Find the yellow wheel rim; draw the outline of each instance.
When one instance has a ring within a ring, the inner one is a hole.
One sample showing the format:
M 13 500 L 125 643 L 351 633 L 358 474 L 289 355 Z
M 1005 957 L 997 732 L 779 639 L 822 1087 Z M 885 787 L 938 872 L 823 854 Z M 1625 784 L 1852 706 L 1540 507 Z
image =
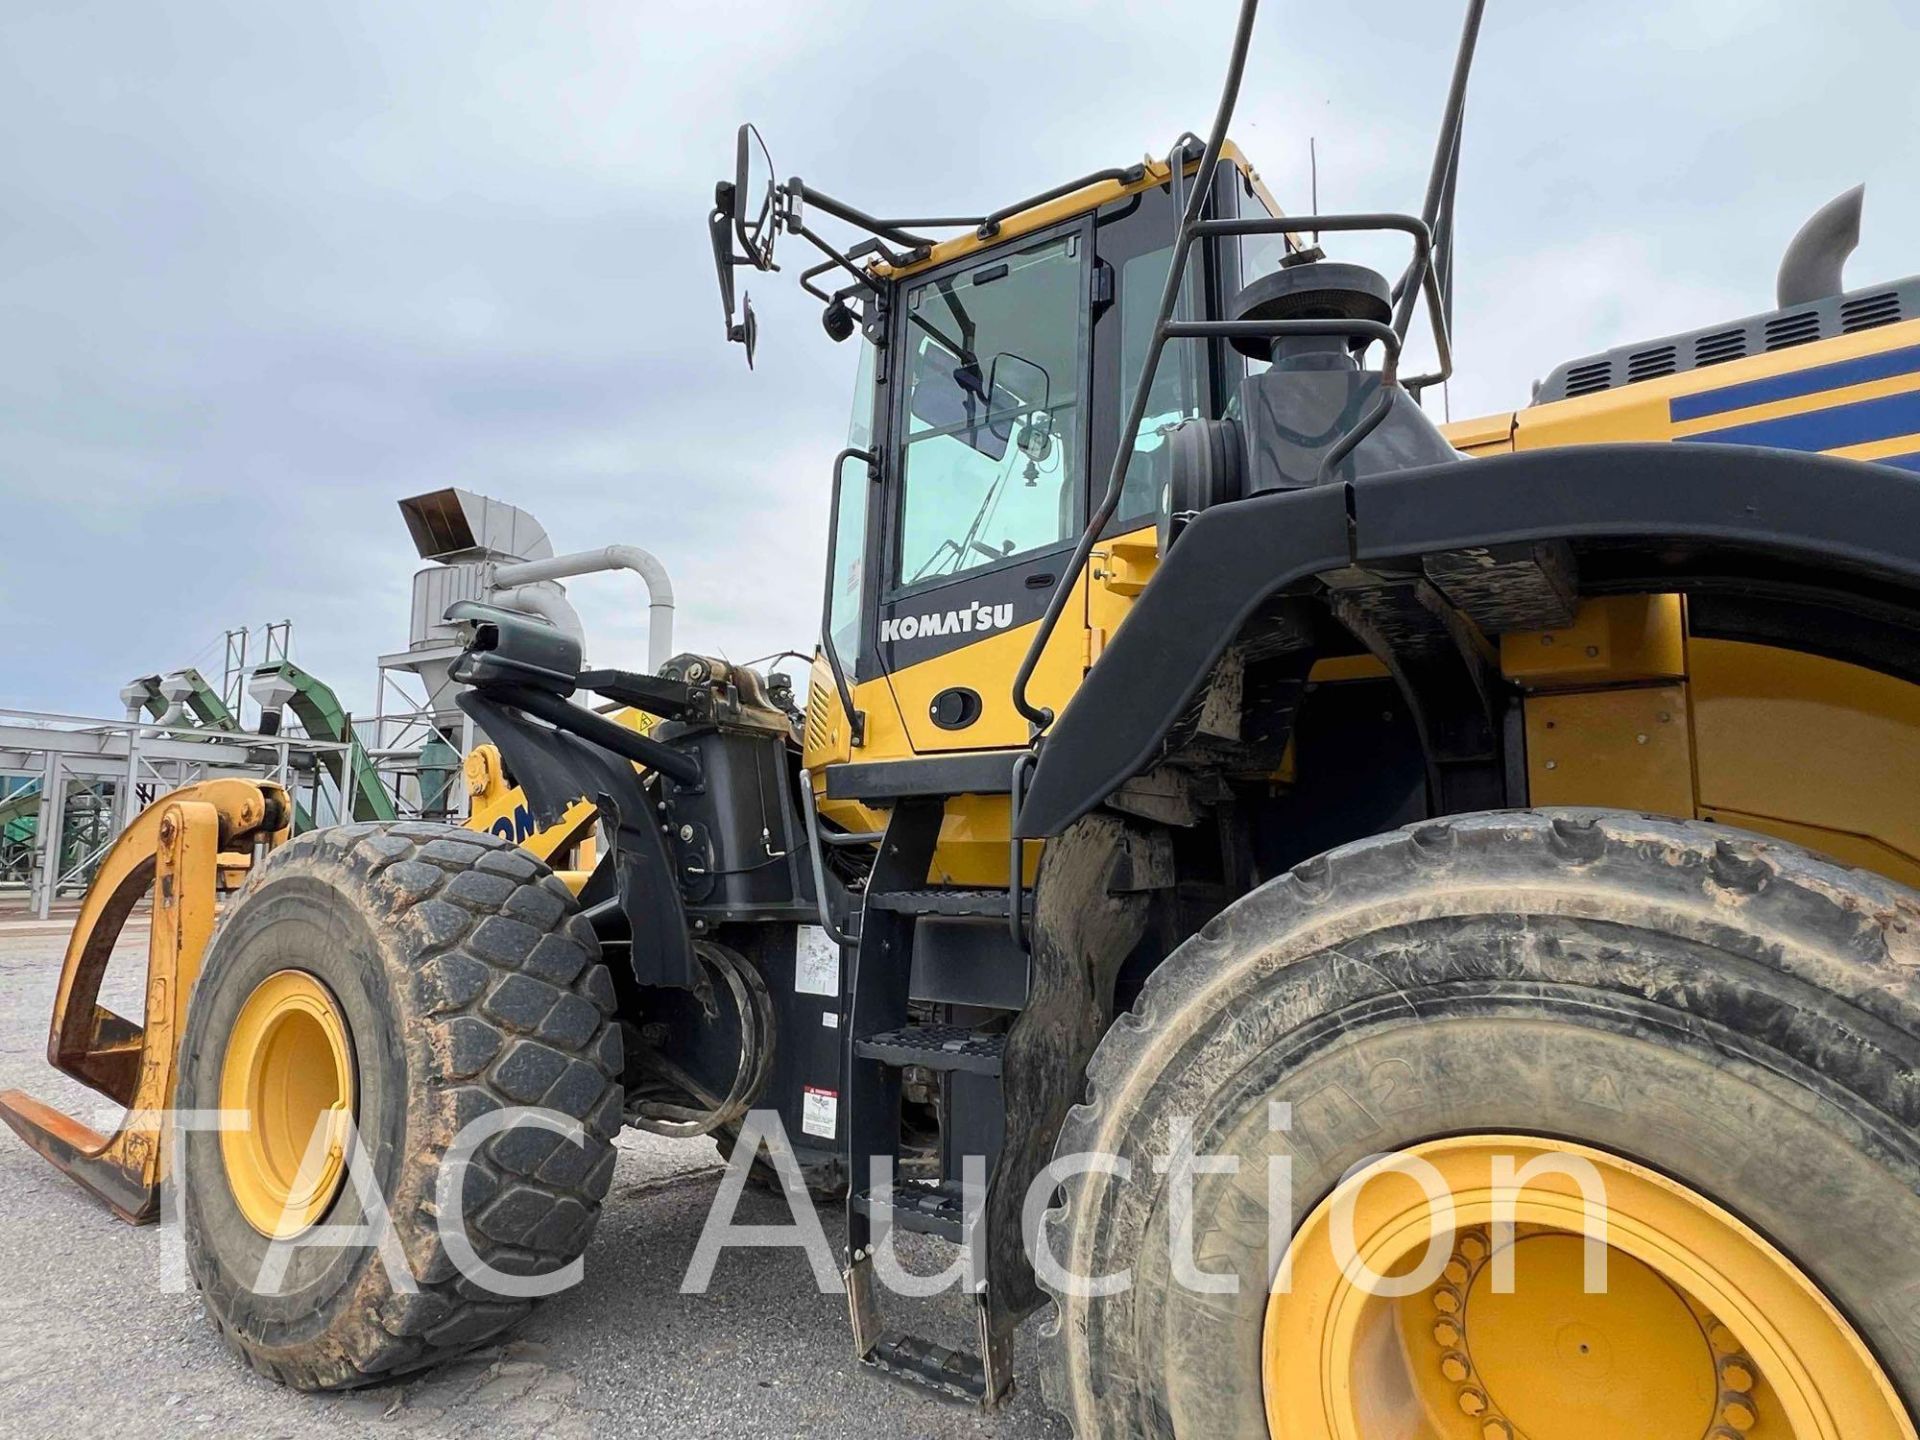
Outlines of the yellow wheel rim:
M 230 1190 L 242 1215 L 256 1230 L 272 1239 L 289 1239 L 314 1225 L 333 1203 L 344 1180 L 355 1095 L 353 1055 L 346 1023 L 334 996 L 315 977 L 298 970 L 283 970 L 262 980 L 243 1005 L 228 1037 L 220 1084 L 221 1109 L 246 1115 L 247 1129 L 224 1128 L 220 1142 Z
M 1587 1146 L 1495 1134 L 1434 1141 L 1381 1161 L 1344 1183 L 1299 1226 L 1267 1306 L 1262 1359 L 1265 1410 L 1273 1440 L 1584 1440 L 1615 1434 L 1645 1440 L 1916 1440 L 1916 1431 L 1890 1382 L 1847 1321 L 1791 1260 L 1724 1208 L 1655 1172 Z

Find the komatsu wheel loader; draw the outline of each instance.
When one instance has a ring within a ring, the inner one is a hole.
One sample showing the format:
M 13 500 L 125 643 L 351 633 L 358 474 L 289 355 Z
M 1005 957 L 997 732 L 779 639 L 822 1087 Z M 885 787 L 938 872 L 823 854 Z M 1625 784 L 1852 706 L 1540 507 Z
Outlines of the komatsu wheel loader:
M 298 1387 L 359 1386 L 429 1364 L 502 1332 L 532 1301 L 461 1277 L 458 1249 L 523 1278 L 564 1271 L 588 1246 L 623 1123 L 757 1147 L 777 1130 L 810 1189 L 845 1204 L 844 1286 L 859 1359 L 931 1391 L 991 1405 L 1008 1391 L 1013 1328 L 1042 1311 L 1043 1385 L 1078 1435 L 1405 1440 L 1914 1438 L 1920 1357 L 1920 280 L 1844 289 L 1857 197 L 1818 215 L 1788 254 L 1775 310 L 1565 364 L 1515 413 L 1438 427 L 1419 401 L 1450 372 L 1451 225 L 1466 78 L 1483 7 L 1471 3 L 1419 212 L 1285 216 L 1226 137 L 1255 14 L 1247 0 L 1209 135 L 985 214 L 888 220 L 774 172 L 751 126 L 709 217 L 730 336 L 753 352 L 758 324 L 734 281 L 803 243 L 827 335 L 861 352 L 853 434 L 835 467 L 822 629 L 803 714 L 778 703 L 755 670 L 688 653 L 654 674 L 582 669 L 578 645 L 532 618 L 466 605 L 463 701 L 544 824 L 591 804 L 599 854 L 577 890 L 495 835 L 417 824 L 343 826 L 282 842 L 274 796 L 176 797 L 123 843 L 159 871 L 159 914 L 246 870 L 219 924 L 166 928 L 143 1033 L 94 1009 L 86 915 L 53 1060 L 141 1106 L 240 1110 L 248 1128 L 184 1135 L 177 1172 L 193 1270 L 215 1322 L 252 1364 Z M 917 1339 L 916 1301 L 882 1285 L 896 1227 L 966 1245 L 973 1346 Z M 372 1247 L 299 1251 L 278 1294 L 252 1283 L 272 1245 L 366 1211 L 347 1172 L 359 1146 L 419 1285 L 398 1287 Z M 163 1152 L 57 1153 L 128 1214 L 150 1209 Z M 578 1124 L 493 1135 L 444 1183 L 455 1136 L 475 1118 L 521 1105 Z M 1410 259 L 1396 279 L 1324 253 L 1361 230 L 1399 235 Z M 1439 359 L 1429 374 L 1401 365 L 1417 319 Z M 599 714 L 602 700 L 654 718 L 646 735 Z

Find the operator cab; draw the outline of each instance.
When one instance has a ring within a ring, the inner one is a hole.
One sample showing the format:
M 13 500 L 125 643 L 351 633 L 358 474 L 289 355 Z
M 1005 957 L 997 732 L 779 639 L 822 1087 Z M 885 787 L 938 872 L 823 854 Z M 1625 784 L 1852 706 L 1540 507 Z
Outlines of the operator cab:
M 729 336 L 752 351 L 758 330 L 748 299 L 735 311 L 734 270 L 770 268 L 776 235 L 795 234 L 823 255 L 800 279 L 821 302 L 827 334 L 861 347 L 849 442 L 837 469 L 821 668 L 810 737 L 832 730 L 840 744 L 809 746 L 809 765 L 996 751 L 999 770 L 1031 734 L 1011 699 L 1016 668 L 1061 580 L 1114 460 L 1127 405 L 1147 358 L 1182 205 L 1203 148 L 1188 136 L 1169 160 L 1107 170 L 992 215 L 943 221 L 963 232 L 940 240 L 918 233 L 932 223 L 880 221 L 794 181 L 778 184 L 757 131 L 740 128 L 735 179 L 719 185 L 710 224 Z M 1165 522 L 1175 428 L 1187 420 L 1223 417 L 1248 369 L 1263 367 L 1221 338 L 1170 341 L 1133 436 L 1121 504 L 1101 535 L 1112 541 L 1069 603 L 1035 680 L 1035 696 L 1058 708 L 1071 693 L 1150 571 Z M 1287 236 L 1264 234 L 1213 239 L 1195 247 L 1179 302 L 1183 318 L 1219 317 L 1250 276 L 1272 272 L 1294 244 Z M 1214 218 L 1271 217 L 1277 209 L 1239 153 L 1228 146 L 1206 210 Z M 856 227 L 864 238 L 839 250 L 812 229 L 816 214 Z

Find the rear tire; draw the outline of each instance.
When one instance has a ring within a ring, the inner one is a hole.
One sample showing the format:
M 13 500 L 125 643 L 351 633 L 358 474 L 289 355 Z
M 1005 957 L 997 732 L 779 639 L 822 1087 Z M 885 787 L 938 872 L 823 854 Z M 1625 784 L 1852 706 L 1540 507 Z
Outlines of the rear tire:
M 479 1259 L 508 1276 L 550 1275 L 584 1252 L 611 1180 L 622 1110 L 622 1053 L 612 985 L 570 891 L 532 856 L 490 835 L 426 823 L 356 824 L 300 835 L 266 859 L 222 921 L 194 989 L 181 1053 L 180 1108 L 216 1109 L 234 1021 L 266 979 L 293 970 L 319 981 L 349 1035 L 359 1161 L 376 1182 L 418 1291 L 405 1294 L 371 1246 L 294 1248 L 277 1295 L 255 1288 L 270 1242 L 237 1202 L 218 1133 L 187 1133 L 180 1185 L 189 1265 L 212 1321 L 254 1369 L 301 1390 L 348 1388 L 435 1364 L 496 1336 L 529 1312 L 531 1300 L 501 1295 L 460 1274 L 437 1229 L 435 1190 L 442 1162 L 463 1125 L 507 1106 L 540 1106 L 584 1123 L 584 1144 L 523 1125 L 481 1144 L 463 1182 L 465 1233 Z M 367 1225 L 354 1184 L 342 1183 L 320 1225 Z
M 1271 1277 L 1263 1197 L 1269 1155 L 1292 1154 L 1294 1216 L 1306 1215 L 1364 1158 L 1463 1133 L 1557 1137 L 1642 1164 L 1732 1212 L 1783 1251 L 1847 1319 L 1910 1412 L 1920 1401 L 1920 896 L 1875 876 L 1842 868 L 1789 846 L 1710 826 L 1593 811 L 1460 816 L 1369 839 L 1316 858 L 1237 902 L 1169 959 L 1103 1041 L 1089 1068 L 1089 1099 L 1068 1118 L 1056 1154 L 1113 1153 L 1132 1165 L 1126 1181 L 1091 1172 L 1071 1178 L 1045 1225 L 1048 1248 L 1068 1273 L 1091 1277 L 1129 1269 L 1131 1288 L 1100 1299 L 1056 1294 L 1042 1344 L 1047 1397 L 1081 1436 L 1267 1437 L 1262 1339 Z M 1240 1174 L 1193 1177 L 1197 1268 L 1237 1277 L 1237 1294 L 1200 1294 L 1171 1280 L 1169 1182 L 1157 1169 L 1174 1117 L 1191 1118 L 1196 1154 L 1237 1156 Z M 1273 1101 L 1291 1105 L 1291 1130 L 1276 1138 Z

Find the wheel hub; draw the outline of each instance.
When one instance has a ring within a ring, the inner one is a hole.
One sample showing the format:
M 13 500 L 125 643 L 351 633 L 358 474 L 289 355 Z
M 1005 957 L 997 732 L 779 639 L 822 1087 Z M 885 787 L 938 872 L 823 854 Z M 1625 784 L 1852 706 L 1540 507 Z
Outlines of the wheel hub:
M 1846 1321 L 1788 1257 L 1711 1201 L 1645 1168 L 1589 1148 L 1523 1137 L 1477 1136 L 1419 1145 L 1350 1179 L 1299 1226 L 1268 1309 L 1262 1347 L 1268 1429 L 1275 1440 L 1586 1440 L 1595 1435 L 1631 1435 L 1643 1440 L 1914 1440 L 1916 1432 L 1884 1374 Z M 1501 1178 L 1506 1164 L 1540 1171 L 1518 1190 Z M 1581 1186 L 1576 1174 L 1598 1177 L 1599 1197 Z
M 1702 1440 L 1737 1403 L 1753 1409 L 1754 1368 L 1727 1367 L 1745 1385 L 1723 1391 L 1718 1358 L 1707 1334 L 1715 1324 L 1646 1264 L 1608 1247 L 1606 1291 L 1592 1294 L 1585 1289 L 1586 1241 L 1575 1234 L 1542 1230 L 1517 1237 L 1512 1246 L 1513 1285 L 1500 1284 L 1489 1235 L 1478 1229 L 1461 1234 L 1441 1280 L 1431 1292 L 1405 1304 L 1447 1316 L 1433 1325 L 1440 1354 L 1433 1373 L 1453 1389 L 1462 1413 L 1478 1412 L 1485 1436 L 1560 1436 L 1585 1432 L 1632 1434 L 1648 1440 Z
M 243 1004 L 228 1036 L 220 1083 L 221 1109 L 246 1115 L 247 1128 L 222 1130 L 221 1146 L 230 1192 L 242 1216 L 262 1235 L 285 1240 L 310 1229 L 332 1205 L 344 1181 L 355 1100 L 355 1065 L 345 1017 L 333 995 L 319 980 L 303 971 L 285 969 L 264 979 Z

